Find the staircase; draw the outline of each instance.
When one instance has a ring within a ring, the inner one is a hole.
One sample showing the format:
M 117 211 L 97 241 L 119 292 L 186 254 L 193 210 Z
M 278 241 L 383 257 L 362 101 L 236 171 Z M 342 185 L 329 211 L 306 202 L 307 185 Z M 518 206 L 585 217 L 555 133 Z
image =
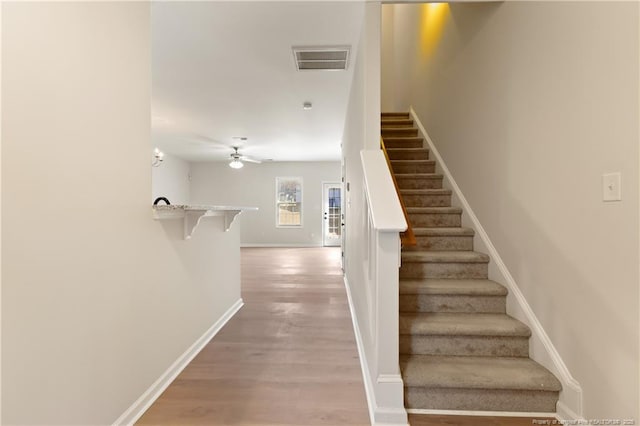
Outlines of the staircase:
M 435 161 L 429 159 L 429 150 L 423 146 L 423 142 L 408 113 L 382 113 L 382 136 L 396 181 L 417 241 L 416 245 L 402 248 L 402 264 L 400 271 L 400 365 L 405 387 L 405 405 L 407 409 L 424 409 L 535 412 L 555 412 L 561 384 L 549 371 L 528 357 L 530 332 L 527 326 L 506 314 L 506 287 L 488 279 L 488 255 L 473 251 L 474 230 L 460 226 L 462 209 L 451 206 L 451 190 L 442 189 L 443 176 L 435 173 Z

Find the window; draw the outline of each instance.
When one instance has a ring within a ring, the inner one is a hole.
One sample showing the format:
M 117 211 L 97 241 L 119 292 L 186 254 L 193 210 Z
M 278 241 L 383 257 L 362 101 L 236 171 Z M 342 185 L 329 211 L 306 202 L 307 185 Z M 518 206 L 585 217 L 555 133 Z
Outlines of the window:
M 276 177 L 276 226 L 281 227 L 302 227 L 302 178 L 296 177 Z

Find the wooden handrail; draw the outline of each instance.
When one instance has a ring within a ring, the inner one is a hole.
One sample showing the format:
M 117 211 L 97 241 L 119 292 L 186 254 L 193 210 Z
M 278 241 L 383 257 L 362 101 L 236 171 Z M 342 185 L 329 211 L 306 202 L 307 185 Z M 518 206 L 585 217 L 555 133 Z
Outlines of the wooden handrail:
M 417 244 L 417 241 L 411 225 L 405 204 L 395 177 L 389 157 L 382 137 L 380 139 L 380 145 L 385 157 L 393 182 L 400 201 L 404 216 L 407 223 L 407 230 L 401 234 L 401 241 L 403 246 L 412 246 Z

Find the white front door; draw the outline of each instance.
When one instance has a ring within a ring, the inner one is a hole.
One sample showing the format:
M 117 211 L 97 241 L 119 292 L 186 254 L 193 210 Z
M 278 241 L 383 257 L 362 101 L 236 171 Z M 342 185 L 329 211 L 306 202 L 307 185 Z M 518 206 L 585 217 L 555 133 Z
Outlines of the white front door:
M 323 183 L 323 246 L 340 246 L 342 235 L 341 201 L 342 197 L 342 185 L 339 183 Z

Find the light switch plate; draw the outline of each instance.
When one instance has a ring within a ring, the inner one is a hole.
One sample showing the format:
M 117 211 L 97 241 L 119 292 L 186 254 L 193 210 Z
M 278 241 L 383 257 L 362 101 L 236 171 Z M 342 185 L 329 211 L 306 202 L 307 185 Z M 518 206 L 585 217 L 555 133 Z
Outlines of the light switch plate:
M 603 195 L 603 201 L 621 201 L 621 175 L 620 171 L 615 173 L 607 173 L 602 175 Z

